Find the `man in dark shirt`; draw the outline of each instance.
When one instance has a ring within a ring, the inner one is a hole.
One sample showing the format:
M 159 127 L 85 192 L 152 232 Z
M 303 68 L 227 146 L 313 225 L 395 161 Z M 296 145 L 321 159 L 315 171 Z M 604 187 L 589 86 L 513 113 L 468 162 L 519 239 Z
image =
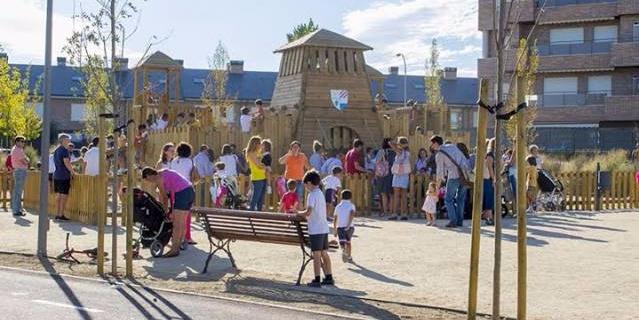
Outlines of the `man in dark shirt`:
M 69 192 L 72 177 L 75 174 L 72 167 L 70 159 L 70 153 L 68 149 L 70 142 L 70 136 L 66 134 L 60 134 L 58 138 L 60 144 L 54 152 L 53 157 L 54 163 L 56 168 L 53 174 L 54 191 L 56 195 L 56 213 L 55 220 L 65 221 L 70 219 L 64 216 L 64 210 Z
M 363 166 L 363 162 L 364 156 L 363 152 L 364 144 L 360 139 L 355 139 L 353 143 L 353 148 L 346 153 L 345 160 L 345 172 L 350 175 L 362 172 L 367 172 Z

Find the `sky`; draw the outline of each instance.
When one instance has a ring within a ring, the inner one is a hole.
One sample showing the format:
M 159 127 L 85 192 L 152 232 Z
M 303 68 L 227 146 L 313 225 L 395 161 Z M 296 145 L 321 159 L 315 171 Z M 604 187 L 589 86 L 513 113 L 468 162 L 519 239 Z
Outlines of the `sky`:
M 136 32 L 127 40 L 125 54 L 133 65 L 142 55 L 149 42 L 161 39 L 152 49 L 161 51 L 176 59 L 183 59 L 186 68 L 208 68 L 208 60 L 220 40 L 233 60 L 244 60 L 245 70 L 278 71 L 280 56 L 272 52 L 286 42 L 286 34 L 296 25 L 312 19 L 323 28 L 340 33 L 364 43 L 375 49 L 366 53 L 366 62 L 386 74 L 390 66 L 403 66 L 402 60 L 394 55 L 399 52 L 406 55 L 408 74 L 423 75 L 432 40 L 436 37 L 441 52 L 439 61 L 442 67 L 457 67 L 459 76 L 476 76 L 477 59 L 481 56 L 481 33 L 477 31 L 477 0 L 381 0 L 377 1 L 355 0 L 230 0 L 134 0 L 140 10 L 128 23 L 131 31 L 137 25 Z M 9 56 L 10 63 L 43 64 L 44 58 L 46 0 L 2 0 L 3 8 L 0 12 L 0 42 Z M 79 22 L 72 19 L 74 11 L 79 14 L 80 7 L 88 11 L 95 7 L 95 0 L 54 0 L 53 33 L 53 58 L 63 55 L 62 49 L 73 30 L 78 28 Z

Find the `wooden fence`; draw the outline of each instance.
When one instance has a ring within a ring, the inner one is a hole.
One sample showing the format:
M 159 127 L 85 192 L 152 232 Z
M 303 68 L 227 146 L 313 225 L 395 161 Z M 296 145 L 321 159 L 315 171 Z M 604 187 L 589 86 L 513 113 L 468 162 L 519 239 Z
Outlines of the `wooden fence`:
M 596 186 L 596 174 L 593 172 L 574 172 L 570 173 L 562 173 L 557 175 L 557 178 L 563 183 L 565 190 L 567 209 L 578 211 L 589 211 L 596 210 L 595 206 Z M 635 172 L 610 172 L 611 184 L 610 189 L 602 192 L 601 203 L 601 208 L 605 210 L 626 209 L 639 208 L 639 199 L 637 183 L 635 181 Z
M 64 214 L 68 218 L 74 221 L 92 225 L 97 225 L 98 219 L 98 209 L 106 200 L 106 195 L 100 193 L 99 177 L 95 176 L 79 175 L 75 175 L 71 182 L 71 187 Z M 28 171 L 25 186 L 23 198 L 23 204 L 26 209 L 36 210 L 39 208 L 40 188 L 40 171 Z M 54 217 L 56 212 L 56 207 L 55 196 L 52 185 L 50 185 L 48 199 L 48 211 L 50 217 Z

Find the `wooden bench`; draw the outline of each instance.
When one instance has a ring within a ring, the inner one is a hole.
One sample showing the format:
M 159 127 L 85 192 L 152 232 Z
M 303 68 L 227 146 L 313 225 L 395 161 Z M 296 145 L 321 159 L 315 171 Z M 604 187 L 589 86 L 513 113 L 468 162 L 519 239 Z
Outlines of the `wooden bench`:
M 209 208 L 195 207 L 192 212 L 200 216 L 204 223 L 210 244 L 210 250 L 202 273 L 206 273 L 211 258 L 218 251 L 224 251 L 228 256 L 233 267 L 237 268 L 236 264 L 230 249 L 230 243 L 238 240 L 287 245 L 300 246 L 302 253 L 302 263 L 296 284 L 300 285 L 301 278 L 306 267 L 312 258 L 306 220 L 298 216 L 289 214 L 258 212 L 244 211 L 216 208 Z

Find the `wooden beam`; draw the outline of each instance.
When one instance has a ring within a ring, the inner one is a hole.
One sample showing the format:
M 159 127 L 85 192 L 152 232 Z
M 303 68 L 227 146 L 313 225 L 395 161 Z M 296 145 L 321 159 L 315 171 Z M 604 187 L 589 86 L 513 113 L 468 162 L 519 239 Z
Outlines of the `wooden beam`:
M 524 112 L 519 112 L 516 116 L 517 125 L 516 126 L 517 137 L 516 144 L 517 149 L 516 153 L 517 159 L 517 233 L 518 262 L 517 291 L 517 320 L 526 320 L 527 282 L 527 240 L 526 191 L 525 187 L 526 177 L 525 163 L 526 149 L 526 128 Z M 525 102 L 525 79 L 520 76 L 517 79 L 517 106 Z

